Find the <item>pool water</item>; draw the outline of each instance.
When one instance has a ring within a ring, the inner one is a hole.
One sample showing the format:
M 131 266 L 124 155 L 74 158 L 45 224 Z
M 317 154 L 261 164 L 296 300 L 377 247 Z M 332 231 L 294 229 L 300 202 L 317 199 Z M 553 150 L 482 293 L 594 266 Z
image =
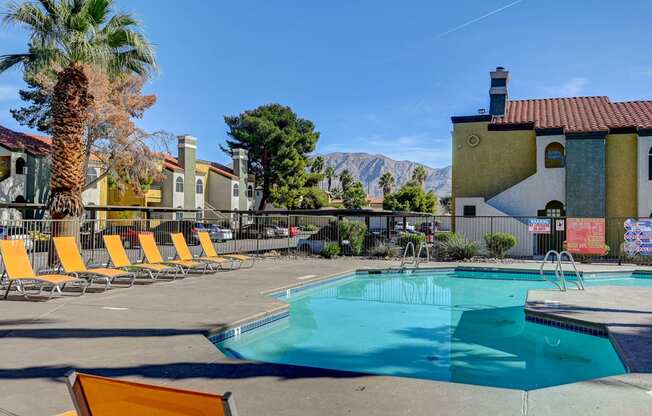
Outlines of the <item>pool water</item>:
M 626 369 L 608 339 L 532 323 L 525 320 L 523 306 L 529 289 L 551 289 L 551 283 L 538 280 L 538 276 L 468 271 L 450 271 L 411 274 L 356 275 L 281 298 L 290 304 L 290 317 L 219 343 L 218 347 L 228 355 L 252 360 L 341 370 L 528 390 L 624 373 Z M 588 278 L 584 285 L 629 285 L 652 286 L 652 280 L 613 275 L 606 278 Z

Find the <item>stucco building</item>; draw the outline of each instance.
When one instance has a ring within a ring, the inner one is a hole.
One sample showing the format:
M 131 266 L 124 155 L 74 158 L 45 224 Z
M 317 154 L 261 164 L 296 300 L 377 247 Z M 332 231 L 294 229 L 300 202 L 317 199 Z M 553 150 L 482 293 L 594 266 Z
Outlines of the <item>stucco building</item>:
M 565 236 L 562 230 L 545 237 L 546 244 L 527 232 L 526 217 L 540 216 L 555 217 L 607 217 L 612 225 L 607 232 L 607 243 L 616 249 L 622 240 L 622 219 L 652 216 L 652 101 L 613 102 L 604 96 L 510 100 L 508 91 L 510 75 L 503 67 L 490 72 L 489 111 L 473 115 L 452 117 L 452 200 L 457 229 L 471 234 L 475 232 L 480 239 L 487 230 L 478 228 L 468 217 L 483 216 L 500 216 L 509 217 L 491 224 L 502 224 L 502 230 L 521 233 L 516 253 L 526 255 L 541 254 L 549 248 L 560 249 Z
M 164 179 L 152 185 L 144 194 L 139 196 L 130 191 L 121 195 L 115 190 L 109 190 L 109 204 L 117 206 L 169 207 L 198 210 L 197 214 L 190 212 L 182 212 L 166 214 L 154 214 L 160 218 L 192 219 L 215 216 L 217 212 L 225 210 L 242 211 L 253 209 L 255 200 L 254 179 L 247 171 L 248 159 L 247 152 L 242 149 L 235 149 L 233 153 L 233 168 L 210 161 L 196 159 L 197 138 L 187 135 L 178 136 L 177 157 L 170 155 L 164 155 L 163 168 Z M 118 218 L 123 216 L 119 213 L 109 213 L 110 217 Z
M 17 132 L 0 126 L 0 203 L 29 203 L 42 204 L 46 202 L 49 195 L 49 180 L 51 139 L 47 137 Z M 107 205 L 107 181 L 104 177 L 93 186 L 83 192 L 82 197 L 84 205 Z M 100 173 L 100 163 L 94 158 L 90 161 L 87 173 L 87 179 L 97 178 Z M 1 210 L 1 219 L 21 218 L 21 214 L 15 210 Z M 39 218 L 46 214 L 41 210 L 27 211 L 29 218 Z M 104 217 L 101 212 L 99 218 Z
M 514 100 L 508 99 L 509 72 L 500 67 L 491 72 L 490 103 L 489 113 L 453 117 L 453 146 L 452 195 L 455 215 L 559 216 L 564 215 L 578 217 L 650 217 L 652 212 L 652 101 L 613 102 L 605 96 Z

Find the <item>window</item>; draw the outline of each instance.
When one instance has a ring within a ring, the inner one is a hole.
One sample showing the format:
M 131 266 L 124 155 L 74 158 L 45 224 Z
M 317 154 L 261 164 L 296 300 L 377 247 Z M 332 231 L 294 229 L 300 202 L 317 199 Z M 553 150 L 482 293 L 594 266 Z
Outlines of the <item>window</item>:
M 239 186 L 236 182 L 233 187 L 233 197 L 239 197 Z
M 564 149 L 563 145 L 557 142 L 554 142 L 545 147 L 545 168 L 559 168 L 565 166 L 565 160 Z
M 86 184 L 89 184 L 97 180 L 98 177 L 97 172 L 95 168 L 90 167 L 87 169 L 86 176 Z M 97 189 L 97 182 L 96 182 L 87 189 Z
M 548 202 L 545 207 L 545 216 L 550 217 L 561 217 L 565 215 L 565 212 L 564 207 L 562 202 L 555 200 Z
M 183 218 L 183 212 L 176 212 L 175 215 L 175 219 L 178 220 L 182 220 Z M 180 209 L 183 208 L 179 206 L 178 208 Z
M 651 180 L 652 180 L 652 147 L 651 147 L 648 153 L 648 179 Z
M 473 217 L 476 216 L 476 206 L 474 205 L 464 205 L 463 208 L 463 215 L 465 216 L 469 216 Z
M 249 185 L 247 189 L 247 198 L 253 198 L 254 193 L 253 186 L 254 185 Z
M 184 187 L 183 178 L 181 177 L 177 177 L 175 187 L 176 192 L 184 192 Z
M 203 212 L 201 208 L 199 209 L 201 210 L 197 211 L 196 216 L 197 221 L 203 221 Z
M 199 194 L 203 194 L 204 190 L 203 180 L 200 177 L 196 182 L 196 193 Z
M 15 166 L 16 174 L 25 174 L 25 160 L 21 157 L 20 157 L 16 159 Z

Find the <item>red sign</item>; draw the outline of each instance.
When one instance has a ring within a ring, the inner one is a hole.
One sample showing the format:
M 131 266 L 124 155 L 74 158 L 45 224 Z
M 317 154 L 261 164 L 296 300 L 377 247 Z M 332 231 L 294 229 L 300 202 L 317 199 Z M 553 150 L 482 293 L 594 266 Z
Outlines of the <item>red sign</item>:
M 595 254 L 600 255 L 605 254 L 605 220 L 598 218 L 568 218 L 566 221 L 566 248 L 570 253 L 577 254 Z

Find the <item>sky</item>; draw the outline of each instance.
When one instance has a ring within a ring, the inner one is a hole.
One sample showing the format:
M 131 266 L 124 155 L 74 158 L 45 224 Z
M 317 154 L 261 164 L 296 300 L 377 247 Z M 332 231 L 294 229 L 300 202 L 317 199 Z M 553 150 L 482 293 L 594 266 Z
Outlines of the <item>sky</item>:
M 146 91 L 158 96 L 157 103 L 138 124 L 146 130 L 195 135 L 198 139 L 198 157 L 227 163 L 228 157 L 218 148 L 226 139 L 225 115 L 234 115 L 267 103 L 288 104 L 299 116 L 313 121 L 321 135 L 316 152 L 364 152 L 419 162 L 432 167 L 444 167 L 451 162 L 450 116 L 476 114 L 478 109 L 488 107 L 489 71 L 500 65 L 512 72 L 509 93 L 512 99 L 570 96 L 607 95 L 614 101 L 652 98 L 652 54 L 650 50 L 649 18 L 652 14 L 652 2 L 641 0 L 604 1 L 592 0 L 413 0 L 409 1 L 363 0 L 316 2 L 301 0 L 184 0 L 116 0 L 115 9 L 132 12 L 143 22 L 146 34 L 155 45 L 160 71 L 147 85 Z M 18 69 L 0 75 L 0 125 L 25 132 L 27 128 L 16 124 L 8 110 L 19 106 L 18 90 L 24 85 Z M 19 29 L 2 27 L 0 31 L 0 54 L 25 51 L 27 35 Z

